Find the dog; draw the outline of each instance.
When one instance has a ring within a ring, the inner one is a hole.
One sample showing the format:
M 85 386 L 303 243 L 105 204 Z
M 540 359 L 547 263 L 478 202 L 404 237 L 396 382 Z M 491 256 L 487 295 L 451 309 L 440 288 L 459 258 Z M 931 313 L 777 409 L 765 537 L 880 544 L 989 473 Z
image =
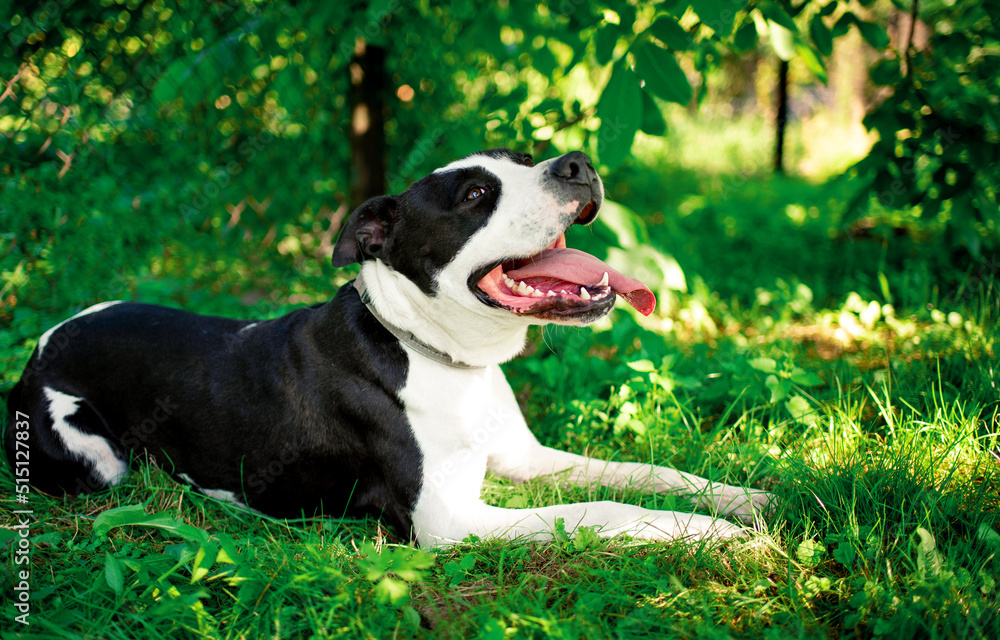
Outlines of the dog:
M 522 351 L 530 324 L 588 325 L 609 313 L 619 296 L 647 316 L 656 300 L 645 284 L 621 274 L 591 255 L 565 247 L 564 233 L 571 225 L 592 223 L 604 200 L 604 185 L 585 154 L 576 151 L 534 165 L 531 156 L 495 148 L 462 158 L 415 182 L 402 194 L 377 197 L 359 206 L 347 220 L 332 253 L 335 268 L 360 263 L 359 274 L 328 302 L 272 319 L 252 321 L 205 316 L 155 305 L 109 301 L 87 309 L 43 334 L 10 398 L 6 450 L 13 466 L 30 443 L 30 482 L 49 494 L 89 492 L 121 483 L 132 455 L 146 453 L 203 493 L 276 517 L 373 515 L 422 546 L 449 545 L 467 538 L 545 539 L 552 537 L 560 518 L 567 533 L 586 525 L 606 537 L 624 534 L 641 539 L 724 538 L 746 534 L 747 528 L 716 517 L 725 514 L 745 521 L 760 517 L 771 499 L 766 492 L 721 484 L 656 465 L 600 461 L 542 446 L 529 430 L 499 365 Z M 557 473 L 574 482 L 693 494 L 717 516 L 653 510 L 607 501 L 519 509 L 490 506 L 480 499 L 486 470 L 516 481 Z

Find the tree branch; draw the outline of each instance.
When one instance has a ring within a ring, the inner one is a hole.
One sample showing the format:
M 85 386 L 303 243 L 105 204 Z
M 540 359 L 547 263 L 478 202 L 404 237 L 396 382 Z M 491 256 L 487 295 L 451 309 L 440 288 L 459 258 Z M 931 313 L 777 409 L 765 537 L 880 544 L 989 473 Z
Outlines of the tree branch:
M 911 68 L 911 57 L 910 52 L 912 47 L 915 30 L 915 26 L 917 21 L 918 7 L 919 0 L 913 0 L 910 15 L 911 20 L 903 49 L 902 72 L 902 76 L 905 77 L 909 75 Z

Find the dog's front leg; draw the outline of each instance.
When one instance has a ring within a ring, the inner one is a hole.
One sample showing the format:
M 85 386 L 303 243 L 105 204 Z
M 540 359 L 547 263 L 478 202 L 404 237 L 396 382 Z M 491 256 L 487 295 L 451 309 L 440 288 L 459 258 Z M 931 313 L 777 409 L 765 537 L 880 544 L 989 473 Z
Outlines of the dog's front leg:
M 545 447 L 538 443 L 525 428 L 512 430 L 521 437 L 510 437 L 509 442 L 517 445 L 500 448 L 489 459 L 489 470 L 516 481 L 521 481 L 540 476 L 565 473 L 574 484 L 598 484 L 618 488 L 630 488 L 653 492 L 669 492 L 694 496 L 696 504 L 712 509 L 720 515 L 732 516 L 748 523 L 759 521 L 767 512 L 772 500 L 772 495 L 764 491 L 717 483 L 697 476 L 657 465 L 625 462 L 610 462 Z
M 532 509 L 509 509 L 486 505 L 480 497 L 483 478 L 492 458 L 480 446 L 450 447 L 446 438 L 423 450 L 422 481 L 418 498 L 412 512 L 413 533 L 422 546 L 447 545 L 462 541 L 471 534 L 483 538 L 546 540 L 552 538 L 560 520 L 566 532 L 571 533 L 583 526 L 596 528 L 602 537 L 611 537 L 622 534 L 644 539 L 659 540 L 678 538 L 725 538 L 746 533 L 743 528 L 710 516 L 680 512 L 652 510 L 608 501 L 556 505 Z M 532 437 L 529 442 L 508 431 L 504 442 L 523 452 L 539 447 Z M 544 462 L 536 457 L 534 462 Z
M 460 542 L 471 534 L 483 539 L 497 538 L 510 540 L 539 541 L 551 540 L 560 527 L 570 535 L 582 527 L 592 527 L 603 537 L 609 538 L 622 534 L 645 540 L 692 539 L 722 539 L 745 535 L 745 529 L 728 522 L 708 516 L 681 512 L 649 510 L 640 507 L 607 501 L 557 505 L 533 509 L 509 509 L 490 506 L 478 501 L 461 504 L 448 501 L 436 501 L 424 494 L 414 514 L 414 533 L 421 546 L 443 546 Z
M 690 474 L 665 467 L 648 464 L 605 461 L 542 446 L 530 431 L 517 405 L 512 392 L 508 387 L 497 393 L 498 401 L 490 415 L 503 427 L 496 430 L 489 443 L 488 469 L 499 475 L 517 481 L 523 481 L 540 476 L 565 473 L 574 484 L 599 484 L 619 488 L 633 488 L 645 491 L 693 495 L 697 505 L 706 507 L 721 515 L 733 516 L 747 523 L 759 522 L 772 503 L 772 495 L 763 491 L 718 483 Z
M 523 469 L 530 472 L 529 478 L 544 475 L 566 473 L 570 481 L 579 484 L 598 484 L 618 488 L 631 488 L 655 492 L 670 492 L 692 496 L 698 505 L 712 509 L 721 515 L 733 516 L 747 522 L 753 522 L 764 515 L 772 498 L 768 492 L 713 482 L 701 477 L 657 465 L 625 462 L 612 462 L 591 458 L 539 445 L 528 449 Z

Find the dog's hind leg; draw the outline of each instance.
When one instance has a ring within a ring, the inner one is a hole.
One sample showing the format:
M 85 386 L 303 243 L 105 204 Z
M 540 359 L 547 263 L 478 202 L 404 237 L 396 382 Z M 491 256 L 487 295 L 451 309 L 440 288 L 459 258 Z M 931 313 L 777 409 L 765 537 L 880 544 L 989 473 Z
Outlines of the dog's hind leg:
M 122 448 L 105 437 L 108 432 L 102 417 L 86 399 L 68 394 L 50 387 L 22 382 L 15 386 L 8 401 L 10 419 L 7 430 L 6 445 L 8 458 L 17 475 L 21 475 L 20 469 L 28 469 L 24 473 L 35 487 L 47 493 L 86 493 L 118 484 L 127 472 L 127 459 Z

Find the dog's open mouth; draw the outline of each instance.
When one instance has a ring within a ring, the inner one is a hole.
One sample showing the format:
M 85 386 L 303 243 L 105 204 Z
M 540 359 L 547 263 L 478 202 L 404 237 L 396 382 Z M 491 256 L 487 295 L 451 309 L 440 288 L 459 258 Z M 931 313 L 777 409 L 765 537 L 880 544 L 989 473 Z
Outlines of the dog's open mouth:
M 615 296 L 620 296 L 643 315 L 649 315 L 655 307 L 656 300 L 651 290 L 639 280 L 623 275 L 599 259 L 582 251 L 566 248 L 565 235 L 561 235 L 554 242 L 537 254 L 526 258 L 503 261 L 491 269 L 473 285 L 473 291 L 488 304 L 500 307 L 520 315 L 530 315 L 547 319 L 555 319 L 606 311 L 614 304 Z M 591 208 L 589 204 L 584 211 L 589 214 Z

